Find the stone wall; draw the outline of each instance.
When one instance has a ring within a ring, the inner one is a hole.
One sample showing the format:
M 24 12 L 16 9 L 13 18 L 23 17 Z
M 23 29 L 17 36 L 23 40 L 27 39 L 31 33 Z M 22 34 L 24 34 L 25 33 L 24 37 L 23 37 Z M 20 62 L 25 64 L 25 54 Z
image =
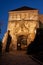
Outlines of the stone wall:
M 10 34 L 12 37 L 12 42 L 10 46 L 10 50 L 12 47 L 13 51 L 15 49 L 17 49 L 17 37 L 21 35 L 26 35 L 27 37 L 27 44 L 28 46 L 31 42 L 32 41 L 34 40 L 36 32 L 36 30 L 39 26 L 38 17 L 38 10 L 29 10 L 27 11 L 13 11 L 9 12 L 8 25 L 7 30 L 10 30 Z

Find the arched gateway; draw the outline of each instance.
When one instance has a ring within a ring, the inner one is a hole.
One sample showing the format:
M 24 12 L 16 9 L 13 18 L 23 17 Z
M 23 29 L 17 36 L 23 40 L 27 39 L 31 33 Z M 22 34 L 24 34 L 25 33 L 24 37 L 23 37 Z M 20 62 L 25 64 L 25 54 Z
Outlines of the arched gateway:
M 27 46 L 27 36 L 23 35 L 19 35 L 21 36 L 18 36 L 17 41 L 17 50 L 25 50 Z
M 34 40 L 36 32 L 36 30 L 39 26 L 38 15 L 38 10 L 33 8 L 27 7 L 24 7 L 26 6 L 13 10 L 9 11 L 9 12 L 8 24 L 7 31 L 10 30 L 10 34 L 12 38 L 12 43 L 11 41 L 10 49 L 15 50 L 26 49 L 26 48 L 31 42 L 32 41 Z M 4 43 L 3 41 L 3 48 L 4 50 L 6 46 L 6 42 Z M 5 35 L 3 40 L 6 40 L 7 35 L 6 37 Z M 7 33 L 7 32 L 6 31 L 6 33 Z

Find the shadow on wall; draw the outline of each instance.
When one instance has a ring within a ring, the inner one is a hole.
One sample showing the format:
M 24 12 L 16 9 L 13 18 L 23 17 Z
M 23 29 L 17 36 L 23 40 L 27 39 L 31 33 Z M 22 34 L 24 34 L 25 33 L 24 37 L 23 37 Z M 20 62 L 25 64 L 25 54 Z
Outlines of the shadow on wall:
M 41 28 L 37 29 L 36 37 L 35 38 L 33 42 L 30 42 L 32 43 L 28 46 L 27 50 L 27 54 L 36 54 L 40 52 L 43 52 L 43 29 L 39 29 Z
M 5 52 L 9 52 L 9 48 L 11 43 L 12 36 L 11 38 L 10 31 L 8 29 L 8 36 L 6 45 Z

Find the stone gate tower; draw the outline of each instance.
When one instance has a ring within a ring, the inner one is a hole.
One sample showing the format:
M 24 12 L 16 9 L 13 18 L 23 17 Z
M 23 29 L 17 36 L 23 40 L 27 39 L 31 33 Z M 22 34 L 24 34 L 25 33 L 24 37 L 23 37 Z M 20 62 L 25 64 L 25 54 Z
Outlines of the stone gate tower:
M 36 30 L 39 26 L 38 19 L 38 10 L 36 9 L 24 6 L 24 7 L 19 8 L 14 10 L 9 11 L 8 14 L 9 12 L 8 25 L 7 30 L 10 30 L 10 34 L 12 37 L 12 41 L 10 46 L 10 50 L 12 47 L 13 50 L 17 49 L 15 50 L 20 49 L 24 49 L 34 40 L 36 32 Z

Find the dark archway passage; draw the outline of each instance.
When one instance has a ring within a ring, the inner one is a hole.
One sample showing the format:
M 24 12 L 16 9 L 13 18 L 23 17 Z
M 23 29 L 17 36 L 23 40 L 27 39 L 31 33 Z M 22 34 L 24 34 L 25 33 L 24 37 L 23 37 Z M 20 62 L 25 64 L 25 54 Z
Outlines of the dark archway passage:
M 24 35 L 20 35 L 19 37 L 18 35 L 17 42 L 17 50 L 25 50 L 27 45 L 27 37 Z

